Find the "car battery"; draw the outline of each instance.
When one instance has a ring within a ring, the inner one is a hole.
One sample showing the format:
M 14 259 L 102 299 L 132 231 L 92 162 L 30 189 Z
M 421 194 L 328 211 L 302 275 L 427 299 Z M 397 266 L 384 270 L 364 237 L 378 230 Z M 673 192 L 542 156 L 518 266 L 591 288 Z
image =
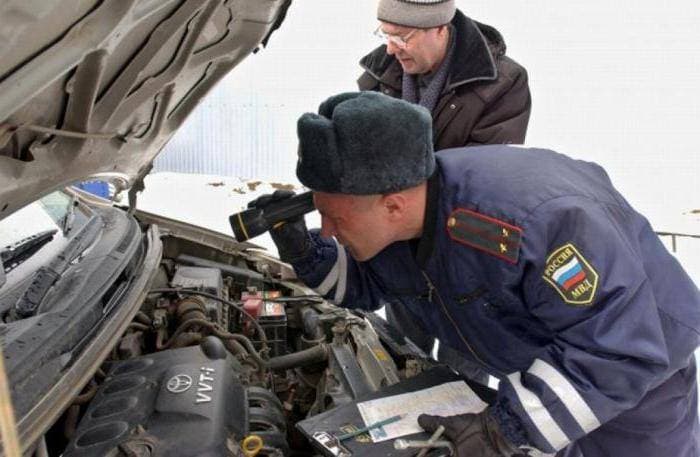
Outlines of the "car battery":
M 284 303 L 273 300 L 281 296 L 281 291 L 258 291 L 253 289 L 242 293 L 241 299 L 245 310 L 257 321 L 264 331 L 271 352 L 270 356 L 275 356 L 282 355 L 287 353 L 287 317 Z M 262 342 L 254 326 L 249 322 L 244 320 L 243 330 L 250 337 L 257 349 L 262 348 Z

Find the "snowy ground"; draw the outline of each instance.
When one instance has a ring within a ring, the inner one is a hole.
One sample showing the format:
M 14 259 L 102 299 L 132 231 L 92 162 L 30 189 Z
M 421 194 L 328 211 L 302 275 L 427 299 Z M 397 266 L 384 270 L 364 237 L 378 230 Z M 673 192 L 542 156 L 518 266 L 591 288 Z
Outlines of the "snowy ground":
M 228 221 L 228 216 L 245 208 L 248 202 L 260 195 L 271 192 L 279 188 L 290 188 L 297 192 L 305 190 L 290 184 L 228 177 L 162 172 L 149 175 L 146 180 L 146 190 L 139 196 L 138 207 L 144 210 L 197 225 L 229 235 L 233 235 Z M 700 214 L 666 210 L 660 207 L 654 214 L 646 214 L 656 231 L 683 233 L 700 235 Z M 700 285 L 700 239 L 679 237 L 676 241 L 676 255 L 696 283 Z M 269 236 L 266 234 L 252 240 L 275 254 L 276 250 Z M 320 219 L 318 213 L 307 214 L 307 224 L 311 227 L 319 227 Z M 672 246 L 670 237 L 665 235 L 662 239 L 670 251 Z

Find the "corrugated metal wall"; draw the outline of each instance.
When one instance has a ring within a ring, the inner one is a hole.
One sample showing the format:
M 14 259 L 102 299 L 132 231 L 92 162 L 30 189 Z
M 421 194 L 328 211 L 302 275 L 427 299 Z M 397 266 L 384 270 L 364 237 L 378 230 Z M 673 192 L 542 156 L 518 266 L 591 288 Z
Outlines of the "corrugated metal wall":
M 372 32 L 376 26 L 376 0 L 294 1 L 284 24 L 272 36 L 267 48 L 245 59 L 211 91 L 167 145 L 155 162 L 155 170 L 219 175 L 296 183 L 295 170 L 297 154 L 296 121 L 302 113 L 316 110 L 320 102 L 334 93 L 356 90 L 355 80 L 361 71 L 358 62 L 361 55 L 379 44 Z
M 284 119 L 291 116 L 282 104 L 272 104 L 262 96 L 251 92 L 245 93 L 235 92 L 225 81 L 213 90 L 166 146 L 155 162 L 155 171 L 169 171 L 250 178 L 278 179 L 294 177 L 293 169 L 296 159 L 295 139 L 291 130 L 280 131 L 280 126 L 286 126 L 291 122 Z M 280 144 L 284 145 L 285 151 L 280 151 Z

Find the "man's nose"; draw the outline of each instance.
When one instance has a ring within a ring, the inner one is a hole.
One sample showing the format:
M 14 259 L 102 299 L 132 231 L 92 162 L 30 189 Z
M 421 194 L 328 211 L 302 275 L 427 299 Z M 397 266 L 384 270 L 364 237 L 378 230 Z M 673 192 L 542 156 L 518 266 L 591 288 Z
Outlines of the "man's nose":
M 387 42 L 386 47 L 387 45 L 386 51 L 388 55 L 393 55 L 397 54 L 401 50 L 398 45 L 397 45 L 392 41 L 394 40 L 387 40 Z

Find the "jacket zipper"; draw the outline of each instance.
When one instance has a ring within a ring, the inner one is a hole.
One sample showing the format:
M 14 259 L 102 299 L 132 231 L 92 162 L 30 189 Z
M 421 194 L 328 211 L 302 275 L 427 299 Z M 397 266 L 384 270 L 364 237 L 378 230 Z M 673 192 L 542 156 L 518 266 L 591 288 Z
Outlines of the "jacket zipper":
M 438 103 L 438 105 L 434 111 L 434 119 L 437 120 L 440 115 L 446 108 L 448 104 L 454 101 L 455 91 L 447 92 Z M 443 123 L 439 130 L 434 133 L 434 142 L 437 143 L 437 139 L 441 138 L 442 135 L 456 115 L 458 110 L 451 110 L 453 111 L 449 114 L 444 115 L 449 117 L 446 122 Z
M 469 343 L 450 314 L 439 292 L 425 271 L 421 270 L 429 289 L 428 294 L 428 300 L 432 303 L 433 294 L 437 299 L 444 313 L 448 318 L 462 341 L 476 360 L 489 370 L 493 370 L 493 368 L 483 361 Z

